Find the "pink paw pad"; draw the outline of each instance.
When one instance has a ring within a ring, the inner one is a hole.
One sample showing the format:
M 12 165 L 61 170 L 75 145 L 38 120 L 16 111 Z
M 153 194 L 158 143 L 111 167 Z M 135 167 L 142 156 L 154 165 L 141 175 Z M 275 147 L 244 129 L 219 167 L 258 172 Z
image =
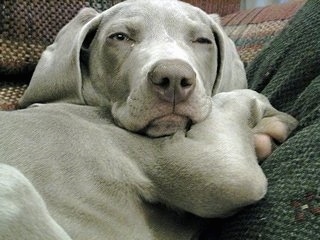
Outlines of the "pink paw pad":
M 288 127 L 287 124 L 280 120 L 279 118 L 275 117 L 267 117 L 265 118 L 264 118 L 255 126 L 253 130 L 254 134 L 254 140 L 256 152 L 257 156 L 259 160 L 262 160 L 268 157 L 272 153 L 273 149 L 273 140 L 275 140 L 279 142 L 281 142 L 285 141 L 288 136 L 290 132 Z
M 254 141 L 256 154 L 258 158 L 258 160 L 262 160 L 268 157 L 272 152 L 272 140 L 270 136 L 266 134 L 255 134 L 254 137 Z

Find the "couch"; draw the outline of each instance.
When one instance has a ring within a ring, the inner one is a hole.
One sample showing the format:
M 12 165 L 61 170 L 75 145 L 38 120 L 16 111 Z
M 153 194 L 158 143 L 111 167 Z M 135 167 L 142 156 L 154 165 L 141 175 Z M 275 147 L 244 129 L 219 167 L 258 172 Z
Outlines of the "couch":
M 245 64 L 250 88 L 266 95 L 275 107 L 291 114 L 299 120 L 299 126 L 285 143 L 279 144 L 272 155 L 261 164 L 269 180 L 269 190 L 265 198 L 257 204 L 247 207 L 234 216 L 218 221 L 220 240 L 243 240 L 304 239 L 313 240 L 320 239 L 320 83 L 320 11 L 320 1 L 297 1 L 285 4 L 239 11 L 239 1 L 219 1 L 220 6 L 221 22 L 229 36 L 234 40 L 242 60 Z M 91 6 L 100 11 L 119 1 L 81 0 L 61 1 L 58 7 L 55 1 L 28 1 L 1 1 L 0 9 L 0 110 L 16 110 L 17 102 L 28 85 L 35 66 L 44 48 L 52 42 L 57 31 L 82 7 Z M 206 1 L 195 0 L 190 2 L 209 12 L 219 11 Z M 213 230 L 218 227 L 214 226 L 208 230 L 207 239 L 213 239 Z

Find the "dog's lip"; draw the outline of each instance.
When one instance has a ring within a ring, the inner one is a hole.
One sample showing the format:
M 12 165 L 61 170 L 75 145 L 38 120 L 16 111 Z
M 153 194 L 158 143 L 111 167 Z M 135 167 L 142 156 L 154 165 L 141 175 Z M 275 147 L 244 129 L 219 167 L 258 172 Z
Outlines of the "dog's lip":
M 180 125 L 184 123 L 187 123 L 190 119 L 186 116 L 181 115 L 172 113 L 162 116 L 158 117 L 154 119 L 148 124 L 149 126 L 152 125 L 154 126 L 160 124 L 167 123 Z
M 181 115 L 177 114 L 167 114 L 169 115 L 165 115 L 152 119 L 149 123 L 141 132 L 142 133 L 152 137 L 157 137 L 168 136 L 173 134 L 179 130 L 183 130 L 187 131 L 189 127 L 190 127 L 192 122 L 191 119 L 186 116 Z

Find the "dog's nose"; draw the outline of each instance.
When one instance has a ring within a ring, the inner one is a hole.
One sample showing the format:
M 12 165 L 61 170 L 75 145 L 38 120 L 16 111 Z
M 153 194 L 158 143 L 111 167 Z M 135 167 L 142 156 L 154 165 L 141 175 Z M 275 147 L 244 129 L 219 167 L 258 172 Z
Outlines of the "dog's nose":
M 192 68 L 189 64 L 181 60 L 161 60 L 154 65 L 153 69 L 149 72 L 148 76 L 148 80 L 151 84 L 152 89 L 158 96 L 162 100 L 176 104 L 180 102 L 186 101 L 191 94 L 195 88 L 196 82 L 196 74 Z

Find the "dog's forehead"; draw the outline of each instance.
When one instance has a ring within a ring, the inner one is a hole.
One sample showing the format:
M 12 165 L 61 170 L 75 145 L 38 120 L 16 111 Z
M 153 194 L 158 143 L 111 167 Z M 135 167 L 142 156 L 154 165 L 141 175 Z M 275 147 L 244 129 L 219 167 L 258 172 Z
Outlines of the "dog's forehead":
M 174 25 L 190 23 L 207 25 L 210 24 L 210 19 L 206 13 L 201 10 L 186 3 L 178 1 L 172 0 L 129 0 L 116 5 L 112 8 L 110 12 L 106 11 L 105 15 L 109 15 L 111 11 L 113 21 L 121 22 L 128 21 L 128 22 L 132 21 L 141 22 L 145 23 L 146 27 L 148 26 L 156 28 L 158 24 L 162 25 L 165 24 Z

